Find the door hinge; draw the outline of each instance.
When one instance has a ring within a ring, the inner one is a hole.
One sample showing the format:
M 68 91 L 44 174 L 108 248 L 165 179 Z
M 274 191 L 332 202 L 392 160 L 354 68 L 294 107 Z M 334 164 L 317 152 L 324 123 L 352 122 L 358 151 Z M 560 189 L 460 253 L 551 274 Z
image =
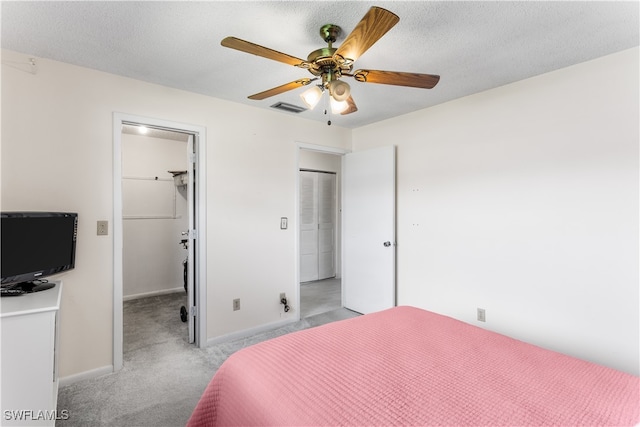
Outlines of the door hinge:
M 197 313 L 196 306 L 191 306 L 190 309 L 190 314 L 192 317 L 196 317 Z
M 196 162 L 196 153 L 189 153 L 188 157 L 188 161 L 193 164 L 197 163 Z

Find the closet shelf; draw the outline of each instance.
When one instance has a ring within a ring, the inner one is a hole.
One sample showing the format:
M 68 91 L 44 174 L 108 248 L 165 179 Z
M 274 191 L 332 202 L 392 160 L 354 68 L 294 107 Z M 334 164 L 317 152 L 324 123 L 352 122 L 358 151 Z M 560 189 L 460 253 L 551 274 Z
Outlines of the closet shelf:
M 176 186 L 183 186 L 187 185 L 188 181 L 188 177 L 187 172 L 186 170 L 182 171 L 167 171 L 173 175 L 174 182 Z

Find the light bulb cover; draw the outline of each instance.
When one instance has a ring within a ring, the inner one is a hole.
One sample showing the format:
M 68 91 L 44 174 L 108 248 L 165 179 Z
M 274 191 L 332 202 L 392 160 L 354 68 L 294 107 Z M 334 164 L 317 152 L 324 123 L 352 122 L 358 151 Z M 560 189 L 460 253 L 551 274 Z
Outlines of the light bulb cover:
M 333 114 L 339 114 L 345 111 L 349 106 L 348 102 L 346 101 L 338 101 L 331 97 L 330 100 L 331 110 Z
M 313 109 L 317 105 L 321 98 L 323 93 L 321 89 L 317 86 L 313 86 L 302 93 L 300 96 L 304 103 L 311 109 Z
M 350 86 L 346 82 L 339 80 L 334 80 L 329 83 L 329 89 L 332 97 L 337 101 L 344 101 L 349 98 L 350 94 Z

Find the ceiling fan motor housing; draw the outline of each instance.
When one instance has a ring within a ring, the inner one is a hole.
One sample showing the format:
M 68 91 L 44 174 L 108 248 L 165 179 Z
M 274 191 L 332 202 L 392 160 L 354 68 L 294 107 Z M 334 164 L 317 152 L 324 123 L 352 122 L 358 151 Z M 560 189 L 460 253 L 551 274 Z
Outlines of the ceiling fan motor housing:
M 319 76 L 329 75 L 328 81 L 341 77 L 343 72 L 347 73 L 351 71 L 352 67 L 352 64 L 340 64 L 335 60 L 333 55 L 337 49 L 328 47 L 325 47 L 314 51 L 309 54 L 307 60 L 309 64 L 308 70 L 314 75 Z
M 306 67 L 313 75 L 322 76 L 324 86 L 332 81 L 341 77 L 343 72 L 347 73 L 351 71 L 352 67 L 352 63 L 338 62 L 334 55 L 337 50 L 332 45 L 342 33 L 342 29 L 338 26 L 334 24 L 326 24 L 320 28 L 320 34 L 324 41 L 328 43 L 328 47 L 318 49 L 310 53 L 307 58 L 308 67 Z

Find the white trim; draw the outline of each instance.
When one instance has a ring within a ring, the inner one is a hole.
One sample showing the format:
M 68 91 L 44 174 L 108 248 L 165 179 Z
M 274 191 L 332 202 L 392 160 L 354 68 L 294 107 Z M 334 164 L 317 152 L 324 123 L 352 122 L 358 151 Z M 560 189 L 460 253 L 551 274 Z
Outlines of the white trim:
M 253 335 L 272 330 L 294 323 L 298 320 L 291 318 L 289 319 L 281 320 L 274 322 L 243 330 L 229 333 L 227 334 L 212 338 L 207 341 L 207 346 L 218 344 L 224 342 L 245 338 Z
M 127 301 L 139 299 L 148 297 L 164 295 L 176 293 L 184 293 L 184 287 L 179 287 L 175 288 L 156 291 L 141 293 L 125 296 L 123 297 L 123 301 Z
M 123 240 L 123 221 L 122 214 L 123 210 L 122 201 L 122 154 L 121 150 L 122 142 L 122 127 L 125 115 L 114 113 L 113 122 L 113 199 L 113 302 L 113 371 L 119 371 L 123 365 L 123 266 L 122 262 Z
M 77 382 L 97 378 L 106 375 L 111 374 L 114 370 L 112 365 L 108 365 L 102 367 L 64 377 L 59 379 L 59 387 L 67 386 Z
M 331 154 L 343 155 L 347 154 L 351 152 L 351 150 L 344 149 L 335 147 L 324 146 L 322 145 L 299 142 L 297 142 L 297 149 L 303 149 Z
M 207 298 L 206 245 L 206 133 L 206 127 L 146 117 L 114 112 L 113 117 L 113 238 L 114 245 L 113 252 L 114 261 L 113 322 L 113 372 L 121 369 L 123 365 L 123 320 L 122 316 L 123 294 L 123 268 L 122 261 L 123 239 L 122 198 L 121 132 L 123 123 L 135 123 L 198 134 L 199 140 L 196 149 L 197 190 L 198 204 L 196 213 L 196 241 L 197 247 L 195 263 L 197 267 L 198 287 L 196 291 L 198 323 L 196 337 L 196 346 L 201 347 L 206 343 L 207 312 L 206 307 Z
M 196 273 L 198 275 L 197 300 L 197 326 L 195 340 L 196 347 L 206 347 L 207 337 L 207 254 L 206 248 L 207 246 L 207 198 L 206 185 L 207 181 L 206 160 L 206 128 L 199 127 L 196 149 L 196 169 L 197 177 L 195 177 L 197 197 L 198 202 L 195 221 L 195 225 L 197 232 L 195 237 L 197 250 L 195 257 L 195 265 L 198 266 Z
M 296 303 L 296 307 L 300 307 L 301 302 L 300 297 L 300 254 L 299 211 L 300 197 L 299 193 L 300 189 L 300 167 L 299 163 L 300 159 L 300 150 L 305 150 L 323 153 L 343 156 L 351 152 L 351 150 L 314 144 L 300 142 L 296 142 L 296 151 L 295 155 L 296 159 L 295 163 L 296 167 L 294 173 L 295 173 L 294 218 L 293 226 L 296 231 L 294 253 L 295 251 L 295 260 L 294 264 L 295 272 L 295 286 L 296 294 L 294 300 Z M 300 310 L 296 310 L 296 320 L 300 320 Z M 335 272 L 341 276 L 341 272 Z M 341 269 L 344 263 L 341 262 Z

